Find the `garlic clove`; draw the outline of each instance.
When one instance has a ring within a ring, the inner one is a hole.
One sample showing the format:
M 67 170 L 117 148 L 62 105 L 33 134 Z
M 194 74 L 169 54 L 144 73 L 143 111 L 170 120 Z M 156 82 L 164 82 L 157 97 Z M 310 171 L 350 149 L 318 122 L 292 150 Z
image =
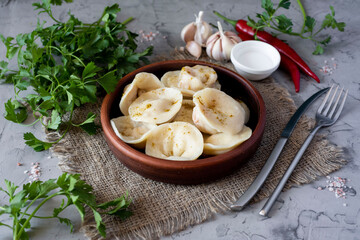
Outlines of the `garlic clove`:
M 181 34 L 181 38 L 186 44 L 188 41 L 192 41 L 194 40 L 194 36 L 196 31 L 196 26 L 193 22 L 188 24 L 182 29 Z
M 197 42 L 193 41 L 188 41 L 186 45 L 186 49 L 192 56 L 196 57 L 197 60 L 201 55 L 202 51 L 202 47 Z
M 230 31 L 227 31 L 223 33 L 228 37 L 235 38 L 236 39 L 240 39 L 241 40 L 236 33 Z
M 210 39 L 210 37 L 206 44 L 206 52 L 209 57 L 212 58 L 212 50 L 216 42 L 217 42 L 218 36 L 216 36 L 216 34 L 211 35 L 215 37 L 209 41 Z
M 230 54 L 232 49 L 234 45 L 233 41 L 229 38 L 227 37 L 223 37 L 221 40 L 222 52 L 224 59 L 230 59 Z
M 212 33 L 212 29 L 210 25 L 206 22 L 202 20 L 203 12 L 204 11 L 200 11 L 198 16 L 196 16 L 196 23 L 195 21 L 196 28 L 196 32 L 194 38 L 194 40 L 202 46 L 206 46 L 206 42 L 209 37 Z
M 218 39 L 215 43 L 211 51 L 211 57 L 216 60 L 221 61 L 223 61 L 222 47 L 221 39 Z
M 212 34 L 208 39 L 206 43 L 206 47 L 209 43 L 210 44 L 214 42 L 220 37 L 218 33 L 214 33 L 216 34 Z

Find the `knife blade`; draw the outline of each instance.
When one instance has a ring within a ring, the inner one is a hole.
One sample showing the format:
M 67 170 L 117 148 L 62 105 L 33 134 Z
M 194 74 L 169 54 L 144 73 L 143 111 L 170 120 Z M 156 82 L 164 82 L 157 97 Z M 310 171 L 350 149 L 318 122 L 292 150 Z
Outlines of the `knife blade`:
M 234 204 L 230 205 L 231 210 L 239 211 L 252 199 L 262 186 L 275 164 L 284 147 L 295 127 L 299 119 L 312 103 L 324 93 L 328 91 L 328 87 L 317 92 L 307 99 L 297 110 L 293 115 L 283 130 L 281 134 L 280 138 L 274 148 L 270 155 L 265 164 L 258 175 L 249 187 L 244 193 Z

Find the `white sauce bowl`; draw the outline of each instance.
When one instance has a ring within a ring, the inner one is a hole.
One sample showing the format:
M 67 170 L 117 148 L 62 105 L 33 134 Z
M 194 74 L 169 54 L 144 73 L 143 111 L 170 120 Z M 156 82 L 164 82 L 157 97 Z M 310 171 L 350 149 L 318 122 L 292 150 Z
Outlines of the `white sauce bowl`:
M 271 45 L 267 43 L 261 41 L 253 40 L 244 41 L 237 44 L 232 48 L 231 55 L 231 60 L 237 72 L 244 77 L 249 80 L 260 80 L 264 79 L 272 74 L 279 66 L 281 58 L 279 52 Z

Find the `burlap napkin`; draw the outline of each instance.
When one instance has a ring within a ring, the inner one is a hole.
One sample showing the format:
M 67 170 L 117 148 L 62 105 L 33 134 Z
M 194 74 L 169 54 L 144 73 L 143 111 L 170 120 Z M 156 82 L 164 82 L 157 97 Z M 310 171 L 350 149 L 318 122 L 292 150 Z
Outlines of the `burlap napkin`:
M 93 137 L 76 128 L 72 129 L 63 141 L 52 149 L 61 158 L 59 166 L 63 171 L 80 173 L 83 179 L 92 186 L 99 202 L 108 201 L 119 196 L 128 191 L 133 201 L 130 210 L 135 214 L 125 221 L 110 217 L 105 217 L 108 239 L 155 239 L 161 236 L 168 235 L 204 221 L 214 214 L 228 210 L 228 205 L 235 201 L 249 186 L 265 162 L 287 122 L 296 109 L 294 104 L 287 91 L 272 80 L 270 79 L 260 82 L 252 82 L 263 97 L 266 105 L 267 113 L 267 121 L 265 131 L 261 145 L 254 156 L 236 172 L 229 176 L 211 183 L 191 186 L 174 185 L 157 182 L 144 178 L 124 167 L 113 155 L 105 141 L 101 130 Z M 300 184 L 309 183 L 319 176 L 326 175 L 340 168 L 345 162 L 341 157 L 341 150 L 328 142 L 325 138 L 317 137 L 308 149 L 297 167 L 288 182 L 287 188 L 294 184 Z M 253 201 L 258 201 L 268 196 L 275 187 L 308 134 L 315 121 L 306 117 L 302 117 L 268 179 Z M 83 232 L 91 239 L 101 239 L 91 218 L 87 218 L 82 227 Z M 89 111 L 100 114 L 100 103 L 92 105 L 87 105 L 76 111 L 75 115 L 79 120 L 84 119 Z M 175 54 L 171 59 L 183 59 L 189 57 L 182 54 Z M 231 64 L 225 64 L 227 68 L 232 68 Z

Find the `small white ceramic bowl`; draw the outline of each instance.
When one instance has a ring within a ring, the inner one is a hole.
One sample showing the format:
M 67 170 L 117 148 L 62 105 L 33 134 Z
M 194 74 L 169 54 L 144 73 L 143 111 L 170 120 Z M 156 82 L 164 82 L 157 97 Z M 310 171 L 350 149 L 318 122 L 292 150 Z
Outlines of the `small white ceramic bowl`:
M 260 80 L 264 79 L 272 74 L 279 66 L 281 58 L 279 52 L 271 45 L 261 41 L 250 40 L 248 41 L 244 41 L 237 44 L 232 48 L 231 55 L 231 60 L 237 72 L 241 75 L 249 80 Z

